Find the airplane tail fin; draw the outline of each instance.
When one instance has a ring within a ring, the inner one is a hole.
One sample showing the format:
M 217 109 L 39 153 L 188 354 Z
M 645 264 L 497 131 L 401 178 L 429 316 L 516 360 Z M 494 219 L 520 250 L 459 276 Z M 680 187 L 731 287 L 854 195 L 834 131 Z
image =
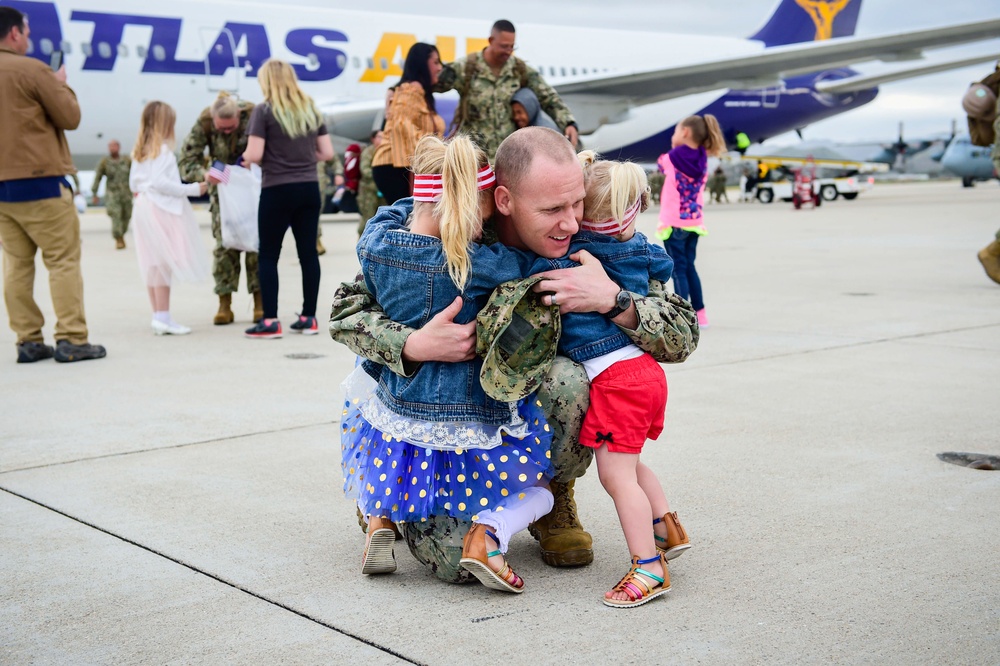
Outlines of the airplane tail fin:
M 764 26 L 749 39 L 761 41 L 768 47 L 797 43 L 822 40 L 853 35 L 857 22 L 862 0 L 781 0 Z

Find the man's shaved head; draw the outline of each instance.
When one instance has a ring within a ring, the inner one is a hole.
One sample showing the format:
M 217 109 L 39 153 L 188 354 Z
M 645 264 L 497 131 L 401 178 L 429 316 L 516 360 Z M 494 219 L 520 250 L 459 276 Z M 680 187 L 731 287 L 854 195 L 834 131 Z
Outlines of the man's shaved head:
M 555 163 L 576 162 L 576 157 L 572 146 L 564 136 L 555 131 L 544 127 L 532 126 L 517 130 L 506 138 L 499 146 L 495 158 L 495 168 L 498 184 L 504 186 L 512 192 L 516 190 L 521 180 L 530 170 L 533 159 L 537 156 L 544 156 Z

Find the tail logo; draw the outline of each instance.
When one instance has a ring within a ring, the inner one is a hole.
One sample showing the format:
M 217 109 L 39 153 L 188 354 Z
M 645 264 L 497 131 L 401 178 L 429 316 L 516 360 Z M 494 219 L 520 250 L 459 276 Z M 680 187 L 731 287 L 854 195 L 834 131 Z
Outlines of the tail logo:
M 834 0 L 830 1 L 820 0 L 795 0 L 796 4 L 803 8 L 816 26 L 816 33 L 814 39 L 819 41 L 831 39 L 832 34 L 833 22 L 838 15 L 852 0 Z

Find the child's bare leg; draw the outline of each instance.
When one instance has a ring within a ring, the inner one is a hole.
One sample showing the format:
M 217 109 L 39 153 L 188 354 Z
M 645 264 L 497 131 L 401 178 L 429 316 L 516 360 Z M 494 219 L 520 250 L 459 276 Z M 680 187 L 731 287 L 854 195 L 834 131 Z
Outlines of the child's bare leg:
M 655 546 L 651 521 L 652 509 L 645 492 L 639 484 L 637 476 L 638 454 L 621 453 L 608 451 L 606 446 L 602 446 L 596 453 L 599 477 L 603 486 L 613 499 L 631 555 L 644 559 L 655 557 L 657 552 Z M 655 561 L 642 566 L 655 575 L 665 577 L 661 561 Z M 616 592 L 612 590 L 606 593 L 606 598 L 627 601 L 630 597 L 624 592 Z M 651 587 L 657 585 L 657 581 L 647 580 Z
M 648 466 L 640 461 L 636 467 L 636 473 L 639 484 L 649 501 L 651 509 L 650 522 L 657 518 L 660 518 L 671 511 L 669 504 L 659 480 Z M 660 522 L 653 526 L 655 534 L 665 539 L 667 535 L 665 523 Z

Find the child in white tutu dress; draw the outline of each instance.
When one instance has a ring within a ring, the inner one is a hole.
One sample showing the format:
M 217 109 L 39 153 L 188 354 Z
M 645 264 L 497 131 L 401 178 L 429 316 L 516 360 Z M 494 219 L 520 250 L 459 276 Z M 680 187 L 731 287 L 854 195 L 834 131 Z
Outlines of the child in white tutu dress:
M 170 287 L 174 280 L 199 281 L 209 276 L 208 253 L 200 238 L 197 224 L 187 197 L 204 195 L 207 183 L 182 184 L 173 148 L 175 141 L 174 132 L 175 112 L 167 103 L 154 101 L 147 104 L 142 113 L 139 134 L 133 151 L 129 182 L 131 190 L 136 193 L 131 222 L 141 275 L 146 283 L 153 312 L 152 329 L 156 335 L 186 335 L 192 330 L 174 321 L 169 313 Z

